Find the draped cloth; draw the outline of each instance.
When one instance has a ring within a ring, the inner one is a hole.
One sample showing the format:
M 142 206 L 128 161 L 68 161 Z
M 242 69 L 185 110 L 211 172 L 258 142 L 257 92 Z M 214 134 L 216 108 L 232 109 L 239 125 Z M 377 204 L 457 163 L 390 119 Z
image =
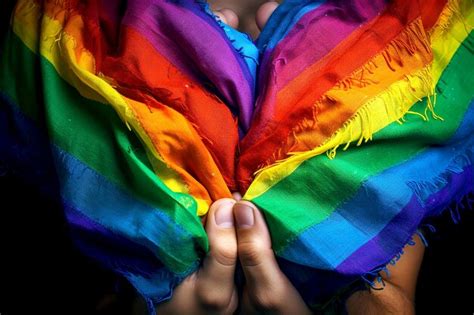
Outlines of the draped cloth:
M 271 16 L 257 40 L 229 27 L 213 15 L 206 1 L 180 0 L 19 0 L 0 54 L 0 159 L 11 171 L 35 183 L 39 189 L 59 195 L 72 237 L 79 248 L 125 278 L 137 289 L 151 307 L 172 297 L 173 289 L 188 275 L 197 270 L 210 248 L 202 221 L 212 202 L 238 191 L 263 210 L 279 265 L 311 308 L 324 311 L 345 290 L 361 279 L 376 281 L 378 272 L 394 261 L 420 226 L 448 210 L 457 218 L 456 206 L 474 190 L 473 160 L 474 136 L 474 33 L 474 6 L 472 1 L 440 0 L 285 0 Z

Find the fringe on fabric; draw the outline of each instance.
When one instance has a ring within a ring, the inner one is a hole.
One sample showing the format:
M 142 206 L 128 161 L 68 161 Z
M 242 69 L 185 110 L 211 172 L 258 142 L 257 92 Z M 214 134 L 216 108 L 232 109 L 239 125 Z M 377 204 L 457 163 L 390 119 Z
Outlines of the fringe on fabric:
M 348 148 L 351 142 L 357 141 L 358 146 L 372 139 L 373 134 L 394 121 L 402 123 L 404 114 L 413 114 L 419 116 L 424 120 L 428 120 L 427 111 L 431 112 L 433 118 L 441 119 L 434 111 L 434 104 L 430 100 L 424 113 L 414 113 L 408 111 L 415 102 L 427 97 L 434 95 L 434 87 L 431 74 L 431 65 L 426 67 L 412 74 L 406 76 L 401 80 L 394 83 L 378 95 L 372 98 L 360 107 L 353 116 L 346 121 L 332 136 L 321 145 L 311 150 L 305 151 L 291 151 L 287 152 L 288 157 L 276 161 L 257 170 L 254 174 L 256 176 L 269 169 L 284 163 L 301 162 L 312 157 L 327 152 L 328 158 L 334 158 L 338 147 L 345 144 L 344 150 Z M 405 31 L 403 37 L 393 40 L 384 51 L 380 53 L 389 67 L 392 62 L 400 63 L 398 50 L 404 49 L 413 55 L 419 47 L 415 42 L 420 43 L 424 49 L 429 50 L 429 43 L 422 29 L 421 20 L 417 20 L 409 25 Z M 342 80 L 334 88 L 341 90 L 350 90 L 353 86 L 362 87 L 373 84 L 377 84 L 363 77 L 362 73 L 369 73 L 378 66 L 371 60 L 349 77 Z M 323 98 L 314 104 L 313 117 L 304 119 L 291 130 L 291 135 L 287 141 L 298 142 L 297 135 L 317 123 L 318 106 L 323 102 L 331 101 L 331 97 L 326 94 Z M 377 113 L 377 119 L 373 118 L 373 113 Z M 380 107 L 384 108 L 384 112 L 380 112 Z M 287 144 L 282 147 L 292 147 Z M 332 101 L 336 103 L 337 99 Z
M 287 151 L 287 157 L 274 160 L 270 159 L 254 172 L 254 179 L 246 194 L 245 198 L 253 198 L 262 194 L 282 179 L 290 174 L 302 163 L 309 158 L 325 153 L 331 159 L 335 158 L 337 150 L 342 146 L 343 151 L 348 149 L 353 141 L 358 146 L 369 141 L 376 132 L 393 122 L 403 124 L 409 115 L 416 116 L 425 121 L 431 118 L 441 121 L 445 119 L 436 114 L 436 94 L 435 87 L 443 71 L 450 59 L 448 55 L 436 56 L 431 64 L 393 84 L 384 91 L 367 102 L 339 129 L 323 144 L 311 150 L 305 151 Z M 456 0 L 450 0 L 445 7 L 436 24 L 424 38 L 423 44 L 425 48 L 430 46 L 430 41 L 436 54 L 444 54 L 443 48 L 447 41 L 459 44 L 459 40 L 446 33 L 456 24 L 463 24 L 467 35 L 474 27 L 468 23 L 474 13 L 467 2 Z M 340 82 L 339 86 L 346 87 L 369 84 L 371 81 L 348 78 Z M 303 120 L 297 128 L 308 128 L 316 124 L 317 106 L 313 106 L 313 119 Z M 427 103 L 424 111 L 420 112 L 410 111 L 412 105 L 426 97 Z M 393 56 L 397 56 L 397 52 L 400 47 L 412 47 L 414 43 L 410 40 L 411 44 L 391 43 L 394 52 Z M 386 120 L 381 123 L 379 119 L 371 119 L 371 114 L 382 109 Z M 421 29 L 414 27 L 412 22 L 412 30 L 408 31 L 417 38 L 425 32 Z M 376 67 L 372 60 L 364 65 L 365 71 L 371 71 L 371 67 Z M 289 139 L 298 142 L 298 134 L 295 130 Z M 272 155 L 281 156 L 282 147 Z M 422 88 L 413 90 L 413 85 L 417 85 Z M 393 58 L 385 58 L 386 61 L 397 60 Z M 473 0 L 466 1 L 472 4 Z

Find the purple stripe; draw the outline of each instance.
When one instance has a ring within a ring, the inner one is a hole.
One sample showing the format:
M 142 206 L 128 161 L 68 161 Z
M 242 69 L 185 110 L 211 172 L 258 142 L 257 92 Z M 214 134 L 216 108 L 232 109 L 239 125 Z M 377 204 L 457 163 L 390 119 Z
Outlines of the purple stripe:
M 472 165 L 464 168 L 462 173 L 453 173 L 449 181 L 450 184 L 428 198 L 425 206 L 414 196 L 401 212 L 396 215 L 390 222 L 380 233 L 358 249 L 340 264 L 336 269 L 339 273 L 350 275 L 363 274 L 375 268 L 387 264 L 401 249 L 398 244 L 406 244 L 424 218 L 438 215 L 450 205 L 454 200 L 459 201 L 464 196 L 471 192 L 474 182 L 474 170 Z
M 98 223 L 92 220 L 70 206 L 64 199 L 62 203 L 70 227 L 71 235 L 76 244 L 80 246 L 83 251 L 90 256 L 113 268 L 117 271 L 125 272 L 134 272 L 146 277 L 159 270 L 166 270 L 162 262 L 147 248 L 140 244 L 133 242 L 117 233 L 114 233 Z
M 295 24 L 290 32 L 277 45 L 273 51 L 266 50 L 263 55 L 260 68 L 270 71 L 266 73 L 259 73 L 259 86 L 269 84 L 264 90 L 266 95 L 259 101 L 269 104 L 273 104 L 276 93 L 311 65 L 319 61 L 355 30 L 373 19 L 385 9 L 387 0 L 356 0 L 349 2 L 342 0 L 336 0 L 327 2 L 306 14 Z M 268 63 L 273 63 L 272 67 Z
M 326 2 L 316 9 L 307 14 L 296 24 L 283 41 L 279 43 L 275 50 L 275 54 L 274 59 L 292 60 L 288 65 L 281 68 L 282 70 L 278 74 L 277 83 L 280 89 L 308 67 L 320 60 L 358 28 L 367 23 L 383 11 L 386 6 L 386 1 L 382 0 L 357 0 L 349 2 L 343 0 Z
M 210 80 L 217 88 L 227 103 L 235 113 L 238 109 L 241 123 L 246 130 L 249 126 L 253 110 L 254 86 L 253 79 L 244 61 L 235 50 L 223 31 L 212 19 L 209 15 L 202 11 L 198 3 L 187 1 L 179 1 L 180 4 L 162 0 L 129 1 L 122 23 L 135 29 L 143 35 L 157 50 L 161 54 L 180 70 L 193 78 L 197 82 L 203 81 L 203 76 Z

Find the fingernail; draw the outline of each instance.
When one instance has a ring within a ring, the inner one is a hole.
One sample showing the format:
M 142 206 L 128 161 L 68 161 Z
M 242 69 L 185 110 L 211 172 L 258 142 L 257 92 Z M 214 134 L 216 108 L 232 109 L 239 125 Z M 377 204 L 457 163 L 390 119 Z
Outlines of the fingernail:
M 232 192 L 232 195 L 235 200 L 238 201 L 242 199 L 242 194 L 241 196 L 240 192 L 239 192 L 235 191 L 237 192 Z
M 229 202 L 231 203 L 225 203 L 220 205 L 217 209 L 214 216 L 215 216 L 215 221 L 218 226 L 224 228 L 234 227 L 233 208 L 233 203 Z
M 247 205 L 239 203 L 238 203 L 234 205 L 234 214 L 236 221 L 236 225 L 240 228 L 253 226 L 254 222 L 254 217 L 253 208 Z

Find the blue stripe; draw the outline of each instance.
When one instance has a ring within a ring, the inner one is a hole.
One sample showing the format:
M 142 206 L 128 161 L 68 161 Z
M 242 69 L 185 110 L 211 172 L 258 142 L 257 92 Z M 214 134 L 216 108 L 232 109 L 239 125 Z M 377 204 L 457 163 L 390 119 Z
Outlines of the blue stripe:
M 398 255 L 413 236 L 420 224 L 430 221 L 434 209 L 439 209 L 437 216 L 448 209 L 452 209 L 453 205 L 463 204 L 463 200 L 472 192 L 474 192 L 474 176 L 472 165 L 463 169 L 462 172 L 450 174 L 449 179 L 450 183 L 442 189 L 429 197 L 429 201 L 423 204 L 419 197 L 415 194 L 407 205 L 373 238 L 358 249 L 336 268 L 336 272 L 343 274 L 361 275 L 386 265 L 388 261 Z M 434 208 L 431 202 L 434 202 Z
M 156 258 L 148 249 L 121 236 L 112 232 L 86 216 L 80 211 L 70 206 L 64 199 L 61 203 L 65 213 L 69 226 L 69 231 L 73 240 L 86 250 L 84 252 L 100 261 L 104 264 L 118 272 L 125 273 L 132 272 L 147 277 L 151 276 L 155 271 L 164 267 L 163 263 Z
M 251 85 L 254 91 L 255 86 L 257 70 L 257 66 L 259 62 L 259 52 L 252 39 L 248 34 L 239 31 L 231 27 L 227 24 L 222 22 L 213 12 L 210 7 L 206 0 L 197 2 L 200 4 L 202 9 L 207 14 L 213 18 L 224 32 L 234 48 L 239 54 L 247 66 L 245 73 L 249 72 L 252 79 Z
M 54 180 L 42 181 L 48 178 L 57 176 L 59 181 L 60 197 L 71 207 L 75 209 L 91 220 L 96 222 L 110 231 L 145 247 L 158 258 L 166 257 L 172 260 L 177 264 L 185 264 L 191 270 L 197 262 L 184 261 L 178 254 L 195 252 L 195 241 L 190 233 L 173 221 L 171 217 L 159 209 L 134 198 L 130 193 L 110 182 L 103 176 L 67 152 L 55 145 L 50 144 L 44 132 L 36 126 L 35 122 L 24 115 L 11 99 L 4 94 L 0 92 L 0 118 L 2 123 L 0 131 L 0 152 L 3 159 L 22 177 L 37 177 L 34 181 L 44 190 L 43 186 L 47 181 L 49 186 L 57 186 Z M 182 250 L 172 253 L 166 250 L 175 247 L 177 243 L 181 244 Z M 55 170 L 51 169 L 54 162 Z
M 70 228 L 71 235 L 76 245 L 85 253 L 127 278 L 137 290 L 148 300 L 149 308 L 153 308 L 150 301 L 156 304 L 171 298 L 173 288 L 198 267 L 198 262 L 194 262 L 187 271 L 179 275 L 172 272 L 159 260 L 162 245 L 175 247 L 176 242 L 180 242 L 185 250 L 194 250 L 194 243 L 190 234 L 172 221 L 170 217 L 160 211 L 134 199 L 130 194 L 119 188 L 75 158 L 58 147 L 51 145 L 43 130 L 30 118 L 24 115 L 8 96 L 0 91 L 0 155 L 8 171 L 35 185 L 48 197 L 54 200 L 62 199 L 62 203 Z M 61 178 L 59 184 L 65 185 L 60 188 L 57 181 L 58 173 Z M 55 159 L 57 168 L 53 169 Z
M 471 102 L 461 124 L 445 146 L 434 146 L 427 149 L 410 160 L 384 171 L 376 176 L 372 177 L 363 184 L 354 197 L 340 205 L 327 219 L 307 229 L 282 251 L 279 256 L 295 262 L 316 268 L 329 270 L 334 269 L 355 251 L 375 236 L 407 205 L 414 194 L 419 198 L 422 205 L 426 203 L 430 196 L 448 185 L 449 174 L 462 172 L 463 168 L 473 164 L 474 156 L 474 102 Z M 431 201 L 431 211 L 440 211 Z M 421 188 L 416 190 L 414 183 Z
M 262 52 L 265 50 L 272 50 L 291 30 L 296 23 L 307 13 L 317 8 L 326 2 L 325 0 L 284 0 L 276 9 L 270 17 L 258 38 L 256 42 L 258 49 Z
M 175 223 L 161 210 L 150 206 L 132 197 L 129 193 L 118 187 L 71 155 L 56 146 L 51 146 L 61 189 L 61 197 L 73 207 L 80 210 L 83 214 L 114 232 L 148 248 L 159 257 L 174 255 L 166 250 L 175 247 L 176 243 L 181 244 L 183 252 L 194 251 L 192 238 L 191 234 Z M 174 256 L 176 262 L 183 263 L 178 255 Z
M 252 84 L 255 90 L 255 85 L 257 73 L 257 67 L 260 60 L 260 53 L 265 49 L 273 49 L 288 33 L 303 15 L 320 6 L 325 0 L 320 0 L 316 1 L 312 0 L 300 1 L 302 0 L 287 0 L 280 4 L 271 16 L 255 43 L 250 36 L 233 28 L 222 22 L 218 22 L 218 24 L 224 32 L 232 44 L 235 49 L 240 55 L 247 66 L 245 73 L 249 73 L 253 80 Z M 197 1 L 201 6 L 204 12 L 215 19 L 215 16 L 206 1 Z M 199 16 L 201 15 L 195 10 L 191 10 Z M 188 5 L 187 9 L 193 9 L 193 7 Z
M 125 238 L 113 233 L 86 217 L 80 212 L 63 202 L 63 207 L 66 213 L 67 218 L 71 226 L 70 232 L 74 242 L 82 252 L 97 260 L 105 266 L 113 270 L 128 279 L 133 286 L 146 298 L 151 300 L 156 304 L 171 298 L 173 289 L 177 283 L 181 282 L 184 276 L 179 276 L 171 272 L 147 249 Z

